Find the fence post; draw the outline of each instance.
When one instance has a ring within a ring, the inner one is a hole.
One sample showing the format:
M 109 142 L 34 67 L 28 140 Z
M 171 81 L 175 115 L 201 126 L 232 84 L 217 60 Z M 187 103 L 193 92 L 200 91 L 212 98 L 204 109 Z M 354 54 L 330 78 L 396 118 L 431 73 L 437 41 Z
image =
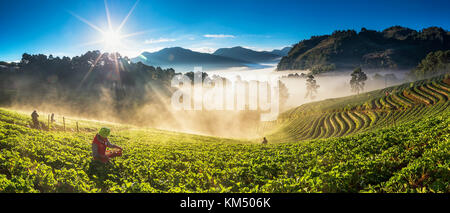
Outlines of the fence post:
M 79 132 L 78 121 L 76 122 L 77 132 Z
M 50 131 L 50 115 L 48 115 L 48 128 Z
M 66 128 L 65 127 L 65 117 L 63 117 L 63 122 L 64 130 L 63 128 L 64 132 Z

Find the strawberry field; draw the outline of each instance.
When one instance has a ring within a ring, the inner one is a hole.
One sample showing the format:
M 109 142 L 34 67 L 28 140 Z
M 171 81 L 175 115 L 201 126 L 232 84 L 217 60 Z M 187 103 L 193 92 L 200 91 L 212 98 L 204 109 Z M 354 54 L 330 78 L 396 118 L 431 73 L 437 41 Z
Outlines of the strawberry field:
M 301 143 L 287 143 L 262 145 L 251 142 L 185 134 L 149 129 L 143 129 L 118 125 L 113 127 L 113 133 L 109 140 L 125 148 L 123 157 L 114 159 L 111 164 L 102 165 L 92 161 L 90 144 L 95 132 L 36 131 L 27 127 L 27 116 L 8 110 L 0 110 L 0 192 L 450 192 L 450 114 L 448 110 L 438 115 L 416 122 L 345 137 L 305 141 Z
M 326 100 L 303 105 L 284 113 L 278 121 L 265 123 L 262 127 L 268 136 L 268 140 L 279 142 L 287 142 L 322 138 L 339 137 L 394 126 L 405 122 L 409 122 L 432 116 L 438 115 L 449 108 L 450 85 L 445 83 L 450 76 L 441 76 L 433 78 L 387 88 L 354 96 Z

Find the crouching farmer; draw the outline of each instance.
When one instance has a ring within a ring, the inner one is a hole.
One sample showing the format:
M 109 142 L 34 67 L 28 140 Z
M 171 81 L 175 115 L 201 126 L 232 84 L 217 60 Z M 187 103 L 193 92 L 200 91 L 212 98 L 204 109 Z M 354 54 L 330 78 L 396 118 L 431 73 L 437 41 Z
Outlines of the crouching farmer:
M 92 143 L 92 148 L 94 160 L 96 160 L 104 163 L 109 162 L 110 158 L 116 157 L 117 156 L 121 156 L 122 152 L 122 148 L 116 145 L 110 143 L 107 137 L 110 135 L 110 129 L 105 127 L 101 128 L 98 134 L 96 134 Z M 112 148 L 119 149 L 119 151 L 112 152 L 108 150 L 106 150 L 107 147 Z

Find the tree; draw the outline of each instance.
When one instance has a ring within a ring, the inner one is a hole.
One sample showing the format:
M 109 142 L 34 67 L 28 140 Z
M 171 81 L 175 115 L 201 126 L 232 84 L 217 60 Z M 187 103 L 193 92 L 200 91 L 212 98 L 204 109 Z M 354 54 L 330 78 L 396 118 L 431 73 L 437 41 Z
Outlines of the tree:
M 367 79 L 367 75 L 362 71 L 363 70 L 359 67 L 352 72 L 351 77 L 350 83 L 352 91 L 352 92 L 356 92 L 358 94 L 362 91 L 364 90 L 365 82 Z
M 415 78 L 420 79 L 426 78 L 445 73 L 450 72 L 450 50 L 446 50 L 448 51 L 438 51 L 429 53 L 420 63 L 416 68 L 411 71 L 412 74 Z
M 281 81 L 279 81 L 279 105 L 281 110 L 284 110 L 286 107 L 287 101 L 289 97 L 289 92 L 287 86 Z
M 310 98 L 311 100 L 315 99 L 315 95 L 313 95 L 318 93 L 317 90 L 320 86 L 318 85 L 317 84 L 316 80 L 315 80 L 313 75 L 308 75 L 307 77 L 306 84 L 306 88 L 307 92 L 306 93 L 305 98 Z

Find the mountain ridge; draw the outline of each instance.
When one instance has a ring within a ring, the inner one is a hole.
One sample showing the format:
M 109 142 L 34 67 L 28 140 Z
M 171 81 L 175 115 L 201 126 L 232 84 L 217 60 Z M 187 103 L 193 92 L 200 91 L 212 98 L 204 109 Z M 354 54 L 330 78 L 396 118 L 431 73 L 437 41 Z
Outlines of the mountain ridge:
M 212 53 L 203 53 L 180 47 L 173 47 L 165 48 L 155 52 L 143 52 L 137 57 L 130 59 L 134 62 L 141 62 L 148 65 L 165 68 L 173 68 L 178 71 L 183 72 L 192 71 L 194 67 L 201 66 L 205 71 L 223 69 L 234 67 L 253 67 L 261 63 L 274 63 L 278 62 L 282 55 L 290 49 L 288 46 L 280 50 L 273 50 L 272 52 L 264 51 L 257 51 L 237 46 L 238 47 L 226 48 L 221 48 Z
M 418 31 L 408 28 L 400 26 L 392 26 L 381 31 L 369 30 L 363 27 L 359 33 L 354 30 L 349 30 L 335 31 L 330 35 L 313 36 L 309 39 L 305 39 L 294 45 L 292 49 L 287 56 L 283 57 L 277 67 L 277 71 L 290 70 L 305 70 L 309 69 L 315 73 L 325 72 L 335 70 L 351 69 L 358 66 L 365 68 L 386 69 L 411 69 L 430 52 L 450 49 L 450 34 L 448 31 L 438 27 L 431 27 Z
M 286 56 L 285 51 L 290 47 L 286 47 L 280 50 L 266 51 L 257 51 L 239 46 L 235 46 L 237 47 L 225 48 L 220 48 L 216 50 L 213 54 L 214 55 L 224 56 L 230 58 L 239 59 L 255 63 L 259 63 L 276 62 L 280 60 L 282 56 Z

